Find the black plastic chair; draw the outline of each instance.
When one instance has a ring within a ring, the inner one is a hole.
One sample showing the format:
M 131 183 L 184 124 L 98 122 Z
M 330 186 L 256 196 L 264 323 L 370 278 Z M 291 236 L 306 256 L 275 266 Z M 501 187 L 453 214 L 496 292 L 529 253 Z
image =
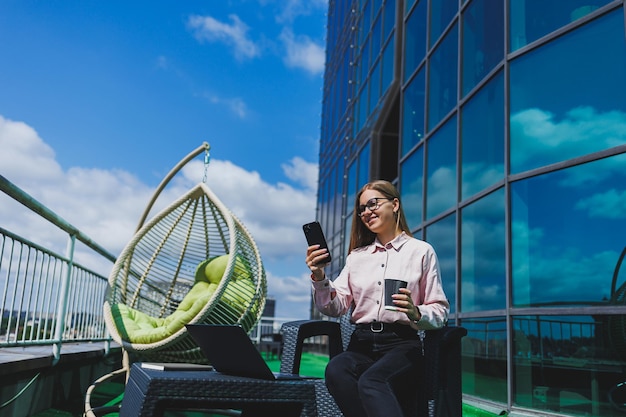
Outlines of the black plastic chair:
M 410 392 L 398 393 L 402 404 L 409 416 L 447 417 L 462 417 L 461 354 L 461 339 L 468 333 L 464 327 L 446 326 L 441 329 L 423 331 L 424 353 L 425 357 L 424 364 L 425 368 L 421 384 L 413 387 Z M 280 372 L 299 374 L 304 341 L 311 336 L 328 336 L 329 357 L 333 357 L 345 350 L 355 326 L 349 320 L 349 314 L 345 314 L 339 321 L 307 320 L 288 322 L 282 325 L 283 343 Z M 324 381 L 320 380 L 316 387 L 318 412 L 320 416 L 343 416 L 326 388 Z

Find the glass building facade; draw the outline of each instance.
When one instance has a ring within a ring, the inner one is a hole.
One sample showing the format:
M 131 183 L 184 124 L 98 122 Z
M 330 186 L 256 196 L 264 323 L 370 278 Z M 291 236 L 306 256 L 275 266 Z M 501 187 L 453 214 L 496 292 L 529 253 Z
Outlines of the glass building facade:
M 624 416 L 626 369 L 626 266 L 621 268 L 626 242 L 626 16 L 624 0 L 330 0 L 319 162 L 318 220 L 322 223 L 335 259 L 325 272 L 332 277 L 338 275 L 346 256 L 355 194 L 365 182 L 380 178 L 394 182 L 401 192 L 402 202 L 414 235 L 431 243 L 439 255 L 445 290 L 452 304 L 450 322 L 469 329 L 463 344 L 463 388 L 465 400 L 497 409 L 539 415 Z

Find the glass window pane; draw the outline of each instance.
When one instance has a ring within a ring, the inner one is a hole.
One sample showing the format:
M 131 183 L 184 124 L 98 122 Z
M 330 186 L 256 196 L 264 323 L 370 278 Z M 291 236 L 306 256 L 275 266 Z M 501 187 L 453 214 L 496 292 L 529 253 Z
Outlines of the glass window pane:
M 421 0 L 409 17 L 406 23 L 405 30 L 404 52 L 403 56 L 404 62 L 404 80 L 406 81 L 414 72 L 420 63 L 424 58 L 426 54 L 426 28 L 427 0 Z
M 506 341 L 507 337 L 506 326 L 506 321 L 504 317 L 489 317 L 473 319 L 463 319 L 461 325 L 468 330 L 467 336 L 463 338 L 462 349 L 463 367 L 462 384 L 462 393 L 502 403 L 507 403 L 507 367 Z
M 451 312 L 455 313 L 456 295 L 456 290 L 455 286 L 456 278 L 456 215 L 452 214 L 427 227 L 426 232 L 427 241 L 433 246 L 437 254 L 444 290 L 448 299 L 450 304 Z
M 562 0 L 558 1 L 534 0 L 509 0 L 510 14 L 510 50 L 514 51 L 542 37 L 555 30 L 587 15 L 598 8 L 611 2 L 611 0 Z
M 384 95 L 390 86 L 393 81 L 394 77 L 394 36 L 392 36 L 391 40 L 386 46 L 383 52 L 382 60 L 382 95 Z
M 357 102 L 359 118 L 358 123 L 359 127 L 357 131 L 360 131 L 364 125 L 367 119 L 368 114 L 368 83 L 366 83 L 361 91 Z
M 430 37 L 430 46 L 434 45 L 443 32 L 446 27 L 450 24 L 458 9 L 458 0 L 430 0 L 430 29 L 429 33 Z
M 453 117 L 432 136 L 427 140 L 427 177 L 426 200 L 426 219 L 431 218 L 454 206 L 457 201 L 456 156 L 456 144 L 457 118 Z
M 602 17 L 512 62 L 510 69 L 511 82 L 510 117 L 511 157 L 511 173 L 517 173 L 609 148 L 626 143 L 626 53 L 626 39 L 624 35 L 624 15 L 621 9 Z
M 462 140 L 461 153 L 462 199 L 465 199 L 503 179 L 504 174 L 504 80 L 501 72 L 480 90 L 462 109 L 461 136 Z
M 328 177 L 321 179 L 319 184 L 320 190 L 318 198 L 319 220 L 323 225 L 327 223 L 328 199 L 327 195 L 330 189 L 329 181 Z
M 358 170 L 359 172 L 358 176 L 359 180 L 357 188 L 359 190 L 363 186 L 370 181 L 370 145 L 369 141 L 365 147 L 360 151 L 359 157 L 359 166 Z M 354 200 L 352 203 L 354 204 Z
M 371 4 L 373 3 L 369 0 L 363 9 L 362 16 L 362 20 L 360 26 L 365 33 L 369 32 L 371 24 L 371 19 L 372 9 Z
M 408 224 L 411 229 L 419 227 L 422 223 L 423 187 L 423 147 L 420 147 L 409 157 L 402 163 L 399 188 Z
M 458 57 L 457 48 L 458 28 L 456 25 L 448 34 L 441 44 L 437 48 L 429 61 L 429 77 L 428 84 L 429 88 L 428 99 L 428 130 L 430 130 L 457 104 L 457 69 Z
M 505 283 L 506 275 L 505 257 L 506 253 L 505 200 L 504 189 L 500 189 L 462 209 L 461 240 L 461 311 L 468 312 L 502 309 L 506 307 L 506 287 Z
M 340 244 L 340 237 L 337 232 L 339 231 L 343 220 L 341 215 L 343 202 L 343 178 L 344 166 L 340 163 L 337 167 L 333 169 L 334 187 L 333 185 L 332 205 L 331 210 L 333 221 L 331 232 L 332 237 L 330 242 L 327 243 L 334 248 Z
M 557 411 L 560 415 L 601 416 L 618 416 L 609 402 L 609 390 L 613 389 L 619 382 L 623 382 L 623 363 L 607 343 L 606 335 L 610 334 L 607 316 L 535 316 L 513 316 L 513 359 L 514 403 L 521 406 L 532 408 L 538 412 L 544 409 L 547 413 Z M 623 403 L 623 389 L 619 393 Z
M 417 0 L 405 0 L 405 15 L 408 13 L 415 2 Z M 426 3 L 427 0 L 422 0 L 423 3 Z
M 360 62 L 360 66 L 359 70 L 361 73 L 361 80 L 366 80 L 370 67 L 371 61 L 370 63 L 371 38 L 368 37 L 365 43 L 361 52 Z
M 381 81 L 380 76 L 380 61 L 375 64 L 369 82 L 370 89 L 369 106 L 369 111 L 370 113 L 375 109 L 381 95 L 380 90 Z
M 462 70 L 463 78 L 462 87 L 464 96 L 496 66 L 502 59 L 504 55 L 504 3 L 500 1 L 494 2 L 486 0 L 474 0 L 463 14 L 463 56 Z
M 513 304 L 517 307 L 563 305 L 596 305 L 611 299 L 611 281 L 619 256 L 625 245 L 626 227 L 626 169 L 626 153 L 513 183 L 511 188 L 512 254 L 512 286 Z
M 346 215 L 350 215 L 352 212 L 354 203 L 356 199 L 356 195 L 358 190 L 357 165 L 358 167 L 357 161 L 354 161 L 348 168 L 346 185 L 347 189 L 346 198 Z
M 342 255 L 343 255 L 341 260 L 342 264 L 345 262 L 345 259 L 349 253 L 350 234 L 353 215 L 353 213 L 349 212 L 350 214 L 345 218 L 344 225 L 344 230 L 343 228 L 344 234 L 343 238 L 344 240 L 344 245 Z M 348 204 L 350 208 L 354 207 L 349 202 Z
M 381 40 L 382 22 L 380 14 L 374 23 L 374 25 L 372 29 L 372 45 L 373 53 L 377 53 L 376 54 L 380 51 L 381 47 Z
M 404 92 L 403 99 L 402 156 L 407 153 L 424 138 L 425 101 L 425 79 L 424 72 L 422 69 L 410 83 Z
M 386 0 L 384 7 L 383 26 L 383 42 L 387 40 L 394 28 L 395 24 L 396 0 Z

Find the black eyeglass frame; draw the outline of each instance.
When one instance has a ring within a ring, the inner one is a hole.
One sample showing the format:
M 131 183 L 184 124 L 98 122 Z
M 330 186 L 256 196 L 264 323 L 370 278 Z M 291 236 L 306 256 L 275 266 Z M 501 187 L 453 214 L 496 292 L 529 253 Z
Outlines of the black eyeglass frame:
M 362 217 L 365 212 L 366 207 L 370 212 L 372 212 L 378 209 L 381 204 L 377 202 L 379 201 L 377 200 L 386 200 L 390 201 L 394 200 L 393 198 L 383 197 L 377 197 L 369 199 L 366 203 L 367 204 L 357 206 L 357 216 Z

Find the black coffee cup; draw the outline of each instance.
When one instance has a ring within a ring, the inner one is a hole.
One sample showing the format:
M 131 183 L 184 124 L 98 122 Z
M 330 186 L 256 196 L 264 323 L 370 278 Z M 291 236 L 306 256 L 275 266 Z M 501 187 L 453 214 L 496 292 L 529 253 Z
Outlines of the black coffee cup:
M 399 288 L 407 288 L 407 282 L 402 280 L 394 279 L 385 279 L 385 310 L 397 310 L 397 306 L 393 302 L 392 295 L 399 293 Z

